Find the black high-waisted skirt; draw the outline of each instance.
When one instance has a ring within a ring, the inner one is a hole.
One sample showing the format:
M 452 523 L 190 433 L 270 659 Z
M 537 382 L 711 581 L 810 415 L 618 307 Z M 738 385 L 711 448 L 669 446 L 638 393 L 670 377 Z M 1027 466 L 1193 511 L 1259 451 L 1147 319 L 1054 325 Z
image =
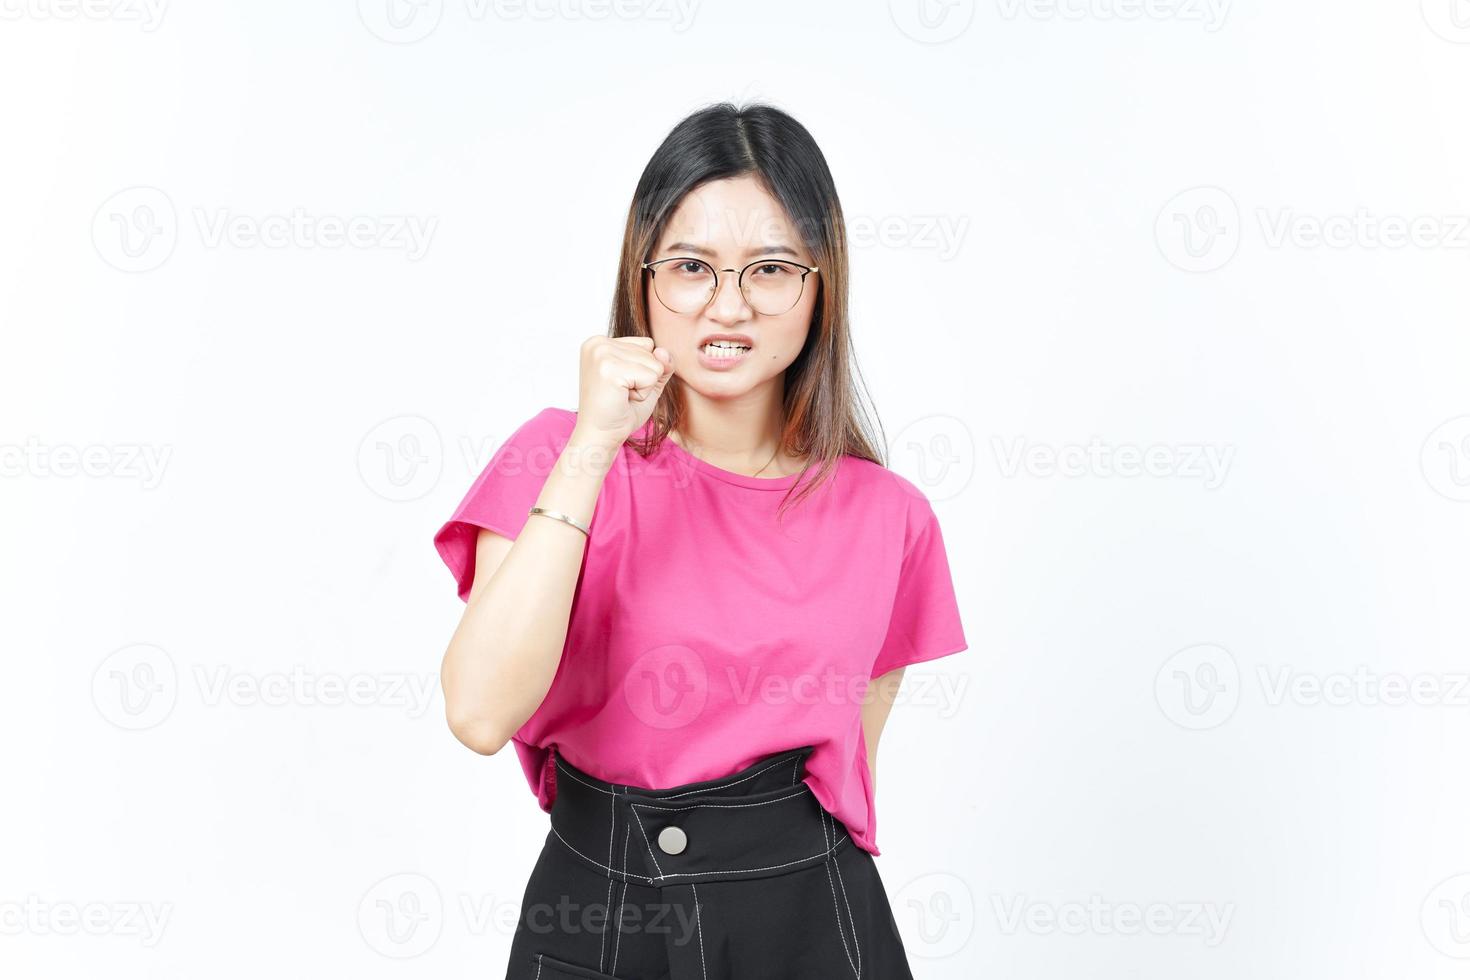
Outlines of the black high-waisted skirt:
M 727 777 L 660 789 L 611 784 L 586 774 L 556 755 L 556 793 L 549 832 L 526 889 L 512 945 L 508 980 L 912 980 L 903 945 L 873 855 L 853 844 L 844 825 L 825 810 L 802 780 L 810 745 L 771 755 Z

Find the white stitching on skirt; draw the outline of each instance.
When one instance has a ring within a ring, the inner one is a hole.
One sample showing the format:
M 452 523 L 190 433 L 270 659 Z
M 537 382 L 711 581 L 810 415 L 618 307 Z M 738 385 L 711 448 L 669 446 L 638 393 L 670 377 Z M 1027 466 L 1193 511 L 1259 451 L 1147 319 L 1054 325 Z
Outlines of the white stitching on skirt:
M 616 783 L 613 787 L 613 796 L 610 800 L 609 849 L 608 861 L 610 865 L 613 854 L 613 837 L 615 829 L 616 799 Z M 605 948 L 606 926 L 604 926 L 600 939 L 599 962 L 599 970 L 605 970 Z M 609 878 L 605 906 L 610 910 L 613 879 Z
M 698 789 L 671 795 L 667 799 L 676 799 L 684 796 L 710 792 L 719 789 L 725 789 L 753 779 L 775 767 L 782 764 L 781 762 L 774 762 L 746 776 L 727 783 L 717 783 Z
M 753 779 L 772 768 L 784 763 L 775 762 L 749 775 L 727 783 L 718 783 L 702 788 L 668 796 L 666 799 L 675 799 L 690 795 L 711 792 L 718 789 L 725 789 Z M 606 794 L 610 794 L 608 790 L 590 783 L 567 770 L 560 757 L 556 756 L 554 760 L 558 769 L 570 778 L 593 790 Z M 798 757 L 797 762 L 802 761 Z
M 763 806 L 781 802 L 805 795 L 810 790 L 804 787 L 803 789 L 779 798 L 753 803 L 724 803 L 690 804 L 675 806 L 661 806 L 654 804 L 634 803 L 630 802 L 630 806 L 656 810 L 677 811 L 698 808 L 745 808 Z
M 844 836 L 841 841 L 825 851 L 802 858 L 776 865 L 754 868 L 703 871 L 699 872 L 661 874 L 656 880 L 661 880 L 682 877 L 695 877 L 706 874 L 711 875 L 737 874 L 758 871 L 775 870 L 804 862 L 815 858 L 831 856 L 842 844 L 847 842 L 849 838 Z
M 697 931 L 700 945 L 701 963 L 702 976 L 707 980 L 708 976 L 704 955 L 704 947 L 702 935 L 701 913 L 700 904 L 697 893 L 697 887 L 692 882 L 690 886 L 693 890 Z
M 682 873 L 662 874 L 655 876 L 649 876 L 627 871 L 621 873 L 645 883 L 652 885 L 667 879 L 682 877 L 694 877 L 705 874 L 714 875 L 736 874 L 779 869 L 817 858 L 833 855 L 844 844 L 851 839 L 845 832 L 839 840 L 824 851 L 798 859 L 776 865 L 762 867 Z M 552 830 L 556 837 L 570 850 L 593 866 L 611 873 L 618 873 L 618 869 L 604 865 L 579 851 L 568 842 L 553 825 Z
M 858 966 L 854 963 L 851 950 L 849 949 L 847 939 L 842 927 L 841 912 L 837 904 L 837 896 L 836 889 L 833 879 L 831 866 L 834 862 L 830 854 L 824 864 L 829 881 L 829 887 L 833 900 L 834 914 L 840 938 L 848 961 L 856 976 L 860 979 L 860 971 Z M 824 811 L 821 820 L 825 840 L 827 836 L 827 826 Z
M 571 851 L 595 867 L 611 872 L 618 870 L 602 864 L 579 851 L 564 838 L 553 824 L 552 830 L 556 837 Z M 650 884 L 657 880 L 648 876 L 630 872 L 625 873 L 631 877 L 640 879 L 644 882 Z
M 651 843 L 647 835 L 646 830 L 637 813 L 633 810 L 633 815 L 640 828 L 640 833 L 644 838 L 652 861 L 659 874 L 655 880 L 661 879 L 664 875 L 651 848 Z
M 622 861 L 624 876 L 620 893 L 620 899 L 618 909 L 618 932 L 615 947 L 611 973 L 616 974 L 622 929 L 623 916 L 626 898 L 626 892 L 627 882 L 626 878 L 627 856 L 627 848 L 631 827 L 625 825 L 625 842 Z
M 834 858 L 831 862 L 837 875 L 838 885 L 842 892 L 843 903 L 846 908 L 852 933 L 854 950 L 857 960 L 857 976 L 861 979 L 861 949 L 849 900 L 845 889 L 845 885 L 840 866 L 840 862 Z M 836 822 L 829 814 L 827 819 Z
M 593 790 L 609 795 L 617 795 L 602 787 L 596 786 L 575 775 L 564 767 L 558 758 L 556 762 L 557 767 L 563 774 Z

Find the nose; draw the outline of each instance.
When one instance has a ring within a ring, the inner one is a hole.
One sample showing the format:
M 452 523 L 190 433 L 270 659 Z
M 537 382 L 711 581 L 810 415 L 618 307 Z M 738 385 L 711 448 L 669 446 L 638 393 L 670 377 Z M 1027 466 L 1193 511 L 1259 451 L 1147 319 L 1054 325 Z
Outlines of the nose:
M 752 316 L 753 312 L 739 287 L 738 280 L 739 271 L 731 269 L 720 270 L 716 293 L 706 309 L 707 316 L 714 321 L 722 323 L 733 323 L 748 319 Z

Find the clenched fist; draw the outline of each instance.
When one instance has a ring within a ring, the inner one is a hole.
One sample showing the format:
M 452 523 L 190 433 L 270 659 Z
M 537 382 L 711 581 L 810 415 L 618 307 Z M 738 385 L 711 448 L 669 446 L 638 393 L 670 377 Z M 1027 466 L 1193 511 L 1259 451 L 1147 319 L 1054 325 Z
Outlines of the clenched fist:
M 647 421 L 673 373 L 672 355 L 666 348 L 656 347 L 652 338 L 592 336 L 581 345 L 578 418 L 577 424 L 587 436 L 612 448 L 618 446 Z

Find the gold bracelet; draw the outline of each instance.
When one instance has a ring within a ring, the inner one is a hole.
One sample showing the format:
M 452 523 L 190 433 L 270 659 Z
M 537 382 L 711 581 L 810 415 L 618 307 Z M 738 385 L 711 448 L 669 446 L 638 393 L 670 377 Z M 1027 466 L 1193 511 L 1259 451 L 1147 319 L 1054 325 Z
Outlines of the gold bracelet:
M 571 525 L 590 537 L 590 530 L 587 526 L 562 513 L 545 509 L 538 506 L 532 506 L 528 512 L 528 515 L 540 515 L 556 519 Z

